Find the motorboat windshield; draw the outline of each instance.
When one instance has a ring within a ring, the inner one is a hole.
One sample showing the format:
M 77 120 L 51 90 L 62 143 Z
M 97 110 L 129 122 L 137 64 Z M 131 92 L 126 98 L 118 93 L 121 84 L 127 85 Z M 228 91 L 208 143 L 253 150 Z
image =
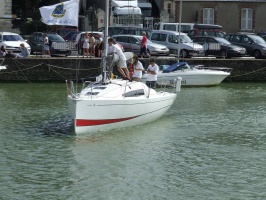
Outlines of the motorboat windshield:
M 179 70 L 187 69 L 191 69 L 191 68 L 188 64 L 187 62 L 178 62 L 171 65 L 171 66 L 163 70 L 163 73 L 168 73 Z

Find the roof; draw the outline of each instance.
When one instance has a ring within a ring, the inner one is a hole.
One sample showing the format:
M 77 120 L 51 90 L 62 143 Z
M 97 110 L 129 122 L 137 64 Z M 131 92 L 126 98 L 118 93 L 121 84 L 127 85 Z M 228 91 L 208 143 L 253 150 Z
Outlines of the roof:
M 178 34 L 183 35 L 188 35 L 186 33 L 174 31 L 166 30 L 153 30 L 152 33 L 163 33 L 168 34 L 166 33 L 171 33 L 175 35 L 180 35 Z
M 255 3 L 266 2 L 266 0 L 211 0 L 213 1 L 205 0 L 183 0 L 183 2 L 244 2 L 242 3 L 250 2 Z
M 11 34 L 15 35 L 19 35 L 20 34 L 9 32 L 0 32 L 0 34 L 5 35 L 13 35 Z

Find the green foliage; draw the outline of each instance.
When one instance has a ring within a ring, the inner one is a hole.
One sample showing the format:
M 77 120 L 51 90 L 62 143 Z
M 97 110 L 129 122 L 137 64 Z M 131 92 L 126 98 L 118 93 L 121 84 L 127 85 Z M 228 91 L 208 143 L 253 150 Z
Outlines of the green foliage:
M 37 31 L 38 32 L 46 32 L 46 31 L 48 28 L 49 27 L 40 21 L 38 21 L 36 22 L 31 20 L 27 20 L 25 23 L 25 34 L 29 35 L 32 34 L 32 33 Z

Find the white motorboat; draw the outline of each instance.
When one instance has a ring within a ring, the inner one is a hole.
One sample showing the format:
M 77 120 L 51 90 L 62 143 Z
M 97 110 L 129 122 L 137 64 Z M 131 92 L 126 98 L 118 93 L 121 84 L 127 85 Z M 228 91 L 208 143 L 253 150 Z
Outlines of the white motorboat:
M 77 92 L 76 86 L 72 80 L 68 85 L 67 83 L 68 94 L 67 98 L 69 111 L 74 123 L 75 134 L 90 133 L 134 126 L 150 122 L 159 118 L 170 108 L 176 98 L 178 90 L 180 92 L 181 82 L 181 78 L 178 78 L 174 92 L 158 91 L 148 88 L 146 84 L 142 82 L 131 82 L 127 80 L 117 79 L 112 79 L 108 78 L 106 66 L 107 54 L 107 42 L 105 42 L 105 49 L 103 59 L 102 74 L 96 78 L 95 82 L 89 82 L 91 81 L 84 82 L 81 92 Z M 108 15 L 109 1 L 106 0 L 106 6 L 105 21 L 108 25 Z M 106 26 L 105 31 L 108 36 L 108 26 Z M 107 37 L 105 37 L 105 41 L 107 41 Z
M 182 79 L 182 83 L 181 81 L 182 86 L 212 86 L 219 85 L 225 78 L 229 76 L 232 70 L 232 68 L 228 68 L 208 67 L 204 67 L 203 65 L 199 65 L 191 66 L 186 62 L 178 62 L 170 66 L 161 66 L 165 69 L 159 71 L 158 76 L 157 84 L 162 85 L 172 85 L 174 81 L 177 77 L 181 77 Z M 143 74 L 142 79 L 143 82 L 145 82 L 147 78 L 147 74 Z

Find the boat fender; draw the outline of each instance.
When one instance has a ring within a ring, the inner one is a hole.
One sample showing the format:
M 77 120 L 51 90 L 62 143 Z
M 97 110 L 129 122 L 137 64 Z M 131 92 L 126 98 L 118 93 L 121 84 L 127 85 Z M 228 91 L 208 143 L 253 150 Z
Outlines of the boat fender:
M 176 81 L 176 92 L 180 92 L 181 90 L 181 84 L 182 78 L 180 77 L 178 77 Z

